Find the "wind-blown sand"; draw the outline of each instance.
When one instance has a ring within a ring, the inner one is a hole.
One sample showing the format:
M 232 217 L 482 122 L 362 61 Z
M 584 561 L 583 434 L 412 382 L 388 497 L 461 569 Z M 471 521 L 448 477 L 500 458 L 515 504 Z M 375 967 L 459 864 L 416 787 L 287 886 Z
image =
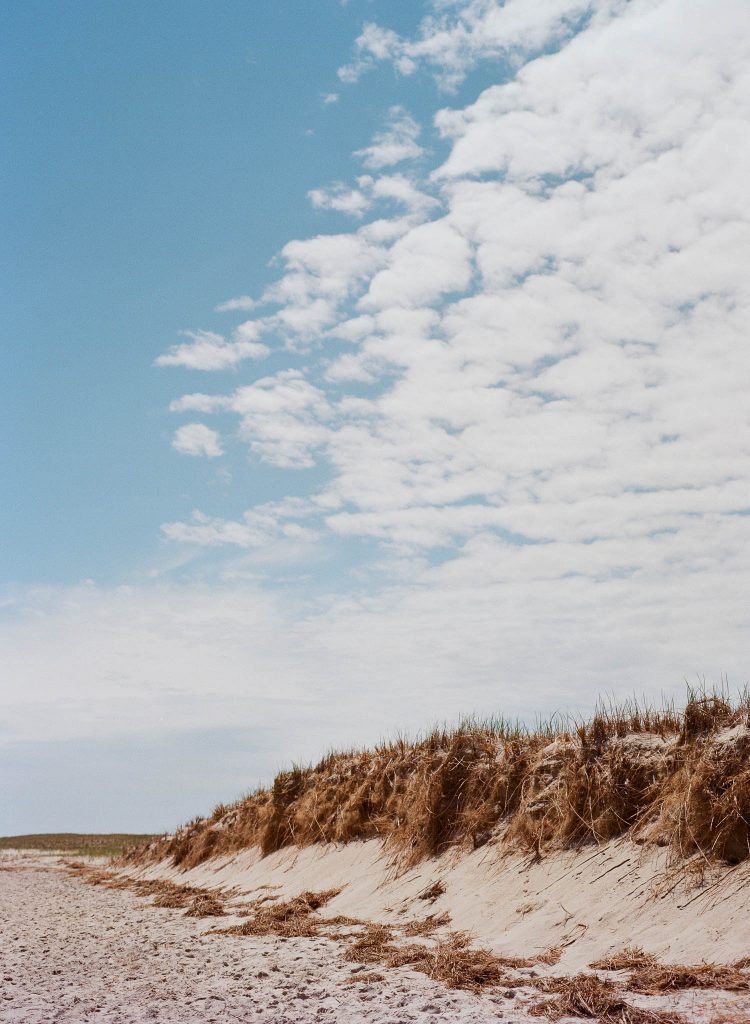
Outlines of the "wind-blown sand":
M 343 891 L 320 912 L 322 917 L 346 913 L 370 920 L 406 920 L 440 910 L 452 914 L 451 928 L 472 928 L 481 945 L 522 956 L 555 944 L 564 946 L 560 964 L 515 972 L 518 984 L 477 994 L 449 989 L 407 968 L 362 967 L 343 958 L 345 943 L 326 937 L 299 938 L 211 935 L 209 929 L 242 921 L 239 917 L 195 919 L 178 910 L 157 908 L 130 891 L 88 885 L 68 871 L 61 859 L 36 855 L 6 855 L 0 862 L 0 1021 L 33 1024 L 55 1021 L 161 1022 L 255 1021 L 294 1024 L 321 1020 L 389 1024 L 440 1022 L 539 1021 L 526 1010 L 541 997 L 527 982 L 546 974 L 576 974 L 594 957 L 636 941 L 665 960 L 694 963 L 706 958 L 728 963 L 750 952 L 746 889 L 750 876 L 746 866 L 704 880 L 700 889 L 688 882 L 656 891 L 666 880 L 658 856 L 645 859 L 630 845 L 550 858 L 538 864 L 488 860 L 488 852 L 427 862 L 397 877 L 375 843 L 355 843 L 342 848 L 284 850 L 263 859 L 253 850 L 182 873 L 163 864 L 127 873 L 144 877 L 170 877 L 182 883 L 231 889 L 230 910 L 264 891 L 289 897 L 303 890 L 343 885 Z M 749 994 L 687 991 L 658 997 L 626 996 L 631 1005 L 681 1012 L 685 1020 L 699 1022 L 750 1021 Z M 438 877 L 447 890 L 433 902 L 417 898 Z M 384 980 L 360 984 L 351 981 L 375 970 Z M 640 890 L 626 896 L 636 880 Z

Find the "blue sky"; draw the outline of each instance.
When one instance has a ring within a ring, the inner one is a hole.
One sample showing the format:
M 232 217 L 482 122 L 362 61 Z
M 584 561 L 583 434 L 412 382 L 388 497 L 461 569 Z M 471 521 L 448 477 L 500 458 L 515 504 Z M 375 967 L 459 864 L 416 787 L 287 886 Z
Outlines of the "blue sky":
M 335 69 L 345 61 L 366 13 L 409 31 L 420 13 L 400 3 L 225 3 L 181 2 L 22 4 L 6 10 L 3 48 L 6 146 L 3 235 L 4 297 L 6 379 L 11 383 L 2 406 L 6 432 L 15 442 L 4 451 L 12 500 L 2 503 L 2 578 L 14 582 L 76 582 L 89 576 L 110 584 L 139 569 L 159 540 L 153 524 L 179 512 L 202 492 L 204 469 L 172 456 L 168 401 L 188 380 L 151 370 L 154 358 L 186 326 L 219 322 L 212 308 L 230 294 L 261 290 L 270 277 L 267 263 L 291 236 L 324 230 L 327 217 L 311 207 L 305 196 L 311 185 L 350 173 L 351 151 L 364 144 L 400 88 L 387 70 L 373 93 L 347 92 L 335 109 L 320 100 L 340 85 Z M 418 83 L 412 101 L 425 103 Z
M 686 12 L 678 0 L 475 0 L 162 3 L 18 4 L 6 13 L 3 47 L 3 366 L 0 581 L 0 763 L 11 784 L 0 831 L 165 828 L 255 784 L 289 761 L 471 712 L 527 717 L 566 709 L 586 713 L 601 695 L 680 695 L 686 678 L 746 680 L 750 429 L 747 404 L 748 224 L 750 13 L 742 0 L 699 1 Z M 129 761 L 139 767 L 125 796 L 122 781 Z

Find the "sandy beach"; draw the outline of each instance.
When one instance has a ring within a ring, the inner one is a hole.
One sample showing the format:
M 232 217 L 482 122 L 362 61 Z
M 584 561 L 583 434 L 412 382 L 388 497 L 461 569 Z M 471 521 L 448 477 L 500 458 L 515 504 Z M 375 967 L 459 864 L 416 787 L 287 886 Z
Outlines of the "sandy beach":
M 243 920 L 232 914 L 219 919 L 186 917 L 183 910 L 160 908 L 129 890 L 86 884 L 85 873 L 73 873 L 60 857 L 7 853 L 0 862 L 0 960 L 2 967 L 0 1021 L 18 1024 L 97 1021 L 132 1024 L 149 1021 L 174 1022 L 254 1021 L 281 1024 L 327 1021 L 410 1024 L 474 1024 L 502 1020 L 529 1024 L 540 1018 L 527 1012 L 540 998 L 532 980 L 555 971 L 550 967 L 515 972 L 517 984 L 477 993 L 452 989 L 406 967 L 379 971 L 344 959 L 345 943 L 320 935 L 300 938 L 211 934 L 211 929 Z M 750 997 L 745 993 L 685 991 L 649 998 L 628 994 L 628 1004 L 659 1014 L 680 1014 L 683 1020 L 711 1024 L 750 1021 Z M 241 902 L 227 905 L 229 910 L 241 910 Z
M 359 1021 L 380 1024 L 495 1021 L 508 1018 L 509 999 L 501 994 L 482 996 L 448 990 L 413 972 L 394 971 L 389 979 L 375 984 L 346 984 L 358 971 L 337 956 L 337 944 L 327 939 L 254 939 L 206 934 L 213 922 L 185 917 L 179 911 L 156 908 L 131 893 L 89 886 L 68 874 L 58 860 L 33 856 L 5 857 L 0 864 L 0 959 L 2 966 L 0 1021 L 18 1024 L 100 1021 L 118 1024 L 251 1021 L 286 1024 L 326 1021 Z

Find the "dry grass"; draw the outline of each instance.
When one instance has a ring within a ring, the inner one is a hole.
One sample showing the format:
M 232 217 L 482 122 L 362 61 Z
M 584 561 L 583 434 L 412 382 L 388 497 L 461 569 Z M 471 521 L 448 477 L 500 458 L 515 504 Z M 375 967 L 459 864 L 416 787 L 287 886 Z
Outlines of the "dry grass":
M 600 970 L 615 971 L 630 970 L 630 974 L 625 984 L 629 991 L 645 995 L 658 995 L 665 992 L 689 989 L 718 989 L 732 991 L 750 991 L 750 976 L 742 972 L 750 965 L 750 958 L 745 958 L 730 965 L 719 965 L 707 963 L 692 966 L 661 964 L 653 955 L 646 953 L 639 947 L 627 947 L 618 953 L 591 963 L 590 967 Z
M 451 923 L 451 917 L 449 913 L 443 912 L 444 913 L 428 915 L 425 919 L 406 922 L 400 926 L 402 933 L 407 937 L 414 937 L 432 935 L 438 928 L 445 927 Z
M 601 980 L 593 975 L 580 974 L 574 977 L 544 979 L 535 983 L 535 987 L 542 991 L 555 993 L 555 998 L 534 1004 L 529 1010 L 532 1015 L 545 1017 L 551 1020 L 558 1020 L 564 1017 L 581 1017 L 587 1019 L 597 1019 L 604 1024 L 684 1024 L 684 1019 L 680 1014 L 645 1009 L 628 1004 L 611 982 Z
M 345 951 L 345 960 L 367 965 L 381 965 L 388 968 L 408 967 L 450 987 L 475 991 L 488 987 L 518 985 L 518 980 L 509 975 L 506 971 L 531 967 L 541 963 L 550 964 L 559 961 L 560 950 L 552 949 L 533 957 L 517 957 L 497 955 L 487 950 L 470 946 L 470 935 L 463 932 L 453 932 L 429 945 L 397 941 L 395 926 L 375 924 L 367 924 Z M 413 927 L 418 923 L 413 922 L 398 929 L 407 936 L 430 934 Z M 432 924 L 431 931 L 449 921 L 427 918 Z
M 470 946 L 470 936 L 464 932 L 453 932 L 429 945 L 397 942 L 397 931 L 406 937 L 434 934 L 435 930 L 449 923 L 448 914 L 437 917 L 427 918 L 425 922 L 412 922 L 397 926 L 368 923 L 344 952 L 345 960 L 365 964 L 380 964 L 387 967 L 408 966 L 452 987 L 476 990 L 488 986 L 503 984 L 518 984 L 505 972 L 538 965 L 558 963 L 561 951 L 556 947 L 530 957 L 517 957 L 497 954 Z M 430 926 L 423 929 L 419 925 Z
M 645 953 L 641 947 L 626 947 L 620 951 L 605 958 L 592 962 L 589 966 L 594 969 L 609 971 L 615 971 L 654 966 L 657 959 L 651 954 Z
M 478 991 L 489 986 L 495 986 L 509 982 L 502 960 L 486 950 L 469 947 L 467 937 L 459 933 L 454 933 L 433 947 L 413 946 L 397 956 L 389 965 L 396 966 L 406 965 L 451 988 Z
M 384 963 L 394 948 L 394 930 L 392 926 L 368 923 L 362 932 L 349 947 L 344 954 L 346 960 L 363 964 Z
M 453 931 L 440 938 L 434 934 L 451 923 L 447 912 L 398 925 L 375 924 L 343 916 L 321 918 L 317 912 L 342 892 L 341 888 L 316 892 L 306 891 L 286 901 L 265 893 L 239 913 L 247 918 L 241 924 L 214 930 L 210 933 L 250 936 L 311 937 L 321 935 L 348 943 L 343 955 L 346 961 L 391 969 L 407 967 L 451 988 L 478 992 L 488 987 L 529 986 L 554 997 L 537 1003 L 528 1012 L 554 1021 L 570 1015 L 599 1020 L 604 1024 L 685 1024 L 680 1014 L 636 1007 L 626 1002 L 617 986 L 594 975 L 579 974 L 573 977 L 516 977 L 507 972 L 558 963 L 562 952 L 558 946 L 528 957 L 497 955 L 485 949 L 472 947 L 469 933 Z M 685 989 L 712 989 L 730 991 L 750 991 L 750 956 L 727 966 L 706 963 L 694 966 L 665 965 L 639 947 L 629 947 L 589 965 L 596 970 L 630 972 L 623 986 L 627 991 L 650 997 Z M 222 916 L 226 913 L 220 894 L 204 889 L 157 879 L 133 879 L 71 860 L 67 869 L 87 883 L 113 889 L 129 889 L 141 896 L 153 896 L 153 906 L 176 909 L 186 908 L 186 915 L 198 917 Z M 373 983 L 385 980 L 378 972 L 357 972 L 342 984 Z M 426 943 L 407 942 L 403 939 L 421 936 L 433 940 Z M 349 925 L 349 932 L 331 930 Z
M 424 901 L 434 902 L 441 896 L 445 894 L 446 890 L 445 886 L 442 880 L 438 879 L 423 890 L 418 894 L 417 898 Z
M 693 694 L 681 714 L 669 705 L 658 711 L 633 704 L 600 709 L 590 722 L 558 721 L 530 730 L 501 721 L 465 722 L 454 730 L 440 729 L 412 742 L 402 739 L 370 750 L 332 753 L 314 767 L 296 767 L 278 775 L 270 789 L 261 789 L 230 806 L 219 805 L 209 817 L 193 820 L 172 836 L 150 842 L 125 857 L 128 862 L 146 862 L 167 857 L 187 869 L 213 856 L 257 845 L 266 854 L 286 846 L 380 838 L 401 864 L 412 864 L 452 847 L 474 848 L 493 841 L 509 849 L 536 853 L 603 841 L 629 833 L 641 841 L 671 847 L 680 858 L 698 853 L 702 859 L 735 863 L 750 856 L 750 699 L 746 695 L 732 706 L 722 695 Z M 437 888 L 427 887 L 425 899 L 438 898 Z
M 453 933 L 432 945 L 414 943 L 386 946 L 381 949 L 382 963 L 389 968 L 406 967 L 424 974 L 432 980 L 440 982 L 451 988 L 478 991 L 487 987 L 510 983 L 503 961 L 487 950 L 470 947 L 468 936 L 463 933 Z
M 186 911 L 185 916 L 201 918 L 221 916 L 225 916 L 226 912 L 223 903 L 214 896 L 209 894 L 203 894 L 194 898 Z
M 218 930 L 217 933 L 250 936 L 276 935 L 289 938 L 318 936 L 321 926 L 326 926 L 357 923 L 350 919 L 340 917 L 324 920 L 317 916 L 316 912 L 340 893 L 342 889 L 332 889 L 320 892 L 304 892 L 290 900 L 269 902 L 264 897 L 246 911 L 250 916 L 241 924 Z
M 365 972 L 354 974 L 338 983 L 342 985 L 367 984 L 380 983 L 385 981 L 385 976 L 376 972 Z
M 225 911 L 223 901 L 220 893 L 199 887 L 178 884 L 162 879 L 132 879 L 111 871 L 94 868 L 81 861 L 65 862 L 69 872 L 88 884 L 118 890 L 130 890 L 143 897 L 154 896 L 153 905 L 160 908 L 173 909 L 186 909 L 186 916 L 198 917 L 225 916 Z
M 198 895 L 199 890 L 191 886 L 181 886 L 167 882 L 159 886 L 144 886 L 135 882 L 134 889 L 142 895 L 156 894 L 152 905 L 162 908 L 173 909 L 180 909 L 189 906 Z
M 627 988 L 631 991 L 646 995 L 657 995 L 665 992 L 686 989 L 719 989 L 729 991 L 750 991 L 750 977 L 735 966 L 727 966 L 708 963 L 692 966 L 668 965 L 652 963 L 635 968 L 626 982 Z

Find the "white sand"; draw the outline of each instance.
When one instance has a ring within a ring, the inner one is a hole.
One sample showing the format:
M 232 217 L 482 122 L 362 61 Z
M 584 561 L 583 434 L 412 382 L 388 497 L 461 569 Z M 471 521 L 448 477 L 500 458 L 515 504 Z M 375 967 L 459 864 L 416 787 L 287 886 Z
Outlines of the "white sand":
M 37 855 L 7 855 L 0 862 L 0 1022 L 105 1021 L 120 1024 L 252 1021 L 286 1024 L 327 1021 L 372 1024 L 470 1024 L 501 1020 L 529 1024 L 539 1020 L 523 1010 L 540 995 L 519 983 L 507 997 L 502 989 L 478 996 L 450 990 L 408 969 L 385 970 L 386 981 L 368 985 L 342 985 L 358 968 L 342 959 L 343 944 L 327 938 L 289 939 L 207 935 L 209 928 L 234 919 L 188 919 L 181 911 L 156 908 L 130 892 L 89 886 L 68 874 L 56 859 Z M 479 943 L 519 956 L 566 941 L 564 960 L 555 968 L 539 968 L 539 973 L 572 974 L 600 953 L 635 941 L 675 961 L 730 960 L 749 953 L 746 867 L 713 878 L 714 888 L 688 889 L 682 884 L 662 897 L 642 888 L 660 884 L 663 861 L 653 857 L 637 863 L 640 850 L 620 844 L 596 852 L 558 857 L 528 867 L 518 860 L 499 862 L 490 849 L 450 862 L 448 858 L 423 864 L 414 871 L 395 878 L 376 843 L 322 850 L 284 851 L 262 860 L 253 851 L 182 874 L 164 865 L 141 873 L 196 884 L 239 888 L 251 899 L 261 886 L 274 885 L 281 896 L 342 885 L 345 891 L 325 908 L 324 914 L 347 913 L 365 919 L 399 921 L 446 909 L 453 915 L 453 927 L 474 929 Z M 750 1021 L 750 997 L 718 993 L 683 993 L 648 1001 L 631 995 L 628 1001 L 662 1009 L 679 1009 L 690 1022 Z M 439 877 L 447 892 L 432 905 L 414 897 Z

